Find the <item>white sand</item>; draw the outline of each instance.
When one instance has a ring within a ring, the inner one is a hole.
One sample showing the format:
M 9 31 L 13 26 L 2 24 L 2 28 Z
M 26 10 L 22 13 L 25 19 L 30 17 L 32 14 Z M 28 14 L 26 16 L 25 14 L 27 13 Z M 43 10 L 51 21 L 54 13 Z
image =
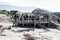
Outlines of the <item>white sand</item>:
M 34 30 L 20 32 L 13 32 L 12 30 L 16 31 L 19 30 L 26 30 L 27 29 L 27 30 L 31 28 L 13 28 L 11 30 L 7 30 L 7 29 L 1 34 L 5 34 L 7 36 L 0 36 L 0 40 L 25 40 L 24 37 L 25 39 L 24 34 L 29 34 L 34 37 L 38 40 L 60 40 L 60 30 L 54 29 L 49 28 L 50 31 L 47 31 L 43 29 L 36 29 L 33 31 Z M 5 23 L 1 22 L 0 25 L 3 25 L 3 27 L 8 27 L 14 25 L 11 23 Z
M 2 25 L 4 27 L 10 27 L 14 24 L 11 22 L 7 23 L 1 22 L 0 21 L 0 25 Z
M 54 29 L 48 29 L 51 31 L 47 31 L 42 29 L 35 29 L 35 31 L 32 31 L 32 30 L 28 32 L 27 31 L 21 32 L 16 33 L 11 31 L 12 30 L 4 30 L 6 31 L 2 33 L 8 36 L 0 36 L 0 40 L 24 40 L 24 38 L 23 34 L 31 34 L 33 37 L 37 37 L 37 40 L 60 40 L 60 30 Z

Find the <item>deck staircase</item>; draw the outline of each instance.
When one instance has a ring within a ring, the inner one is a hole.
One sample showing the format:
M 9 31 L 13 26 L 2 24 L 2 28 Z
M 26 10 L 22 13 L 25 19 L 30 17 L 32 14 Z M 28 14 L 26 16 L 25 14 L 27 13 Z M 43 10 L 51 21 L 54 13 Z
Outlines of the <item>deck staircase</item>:
M 59 17 L 54 14 L 50 15 L 52 16 L 50 22 L 55 25 L 59 27 L 57 28 L 60 28 L 60 17 Z

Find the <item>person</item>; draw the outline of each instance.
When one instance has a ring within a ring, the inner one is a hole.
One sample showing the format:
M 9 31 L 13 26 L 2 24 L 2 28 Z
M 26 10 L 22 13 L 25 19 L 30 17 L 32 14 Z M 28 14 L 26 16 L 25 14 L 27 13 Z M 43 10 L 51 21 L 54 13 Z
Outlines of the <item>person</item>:
M 17 25 L 16 24 L 19 18 L 19 15 L 18 14 L 14 14 L 14 20 L 13 24 Z

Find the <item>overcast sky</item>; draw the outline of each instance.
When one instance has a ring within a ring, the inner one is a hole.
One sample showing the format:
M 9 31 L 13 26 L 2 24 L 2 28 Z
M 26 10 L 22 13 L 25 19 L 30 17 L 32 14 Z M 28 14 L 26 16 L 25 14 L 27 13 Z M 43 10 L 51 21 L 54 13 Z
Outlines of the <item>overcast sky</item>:
M 37 7 L 42 9 L 46 9 L 53 12 L 58 11 L 60 11 L 60 0 L 0 0 L 0 5 L 4 4 L 16 6 L 23 7 Z

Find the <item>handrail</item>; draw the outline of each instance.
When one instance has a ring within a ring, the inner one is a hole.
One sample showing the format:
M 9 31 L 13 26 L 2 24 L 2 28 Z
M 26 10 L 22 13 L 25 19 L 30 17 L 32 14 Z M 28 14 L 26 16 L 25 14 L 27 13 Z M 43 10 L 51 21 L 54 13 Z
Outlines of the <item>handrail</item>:
M 60 17 L 59 17 L 54 14 L 52 15 L 60 19 Z

